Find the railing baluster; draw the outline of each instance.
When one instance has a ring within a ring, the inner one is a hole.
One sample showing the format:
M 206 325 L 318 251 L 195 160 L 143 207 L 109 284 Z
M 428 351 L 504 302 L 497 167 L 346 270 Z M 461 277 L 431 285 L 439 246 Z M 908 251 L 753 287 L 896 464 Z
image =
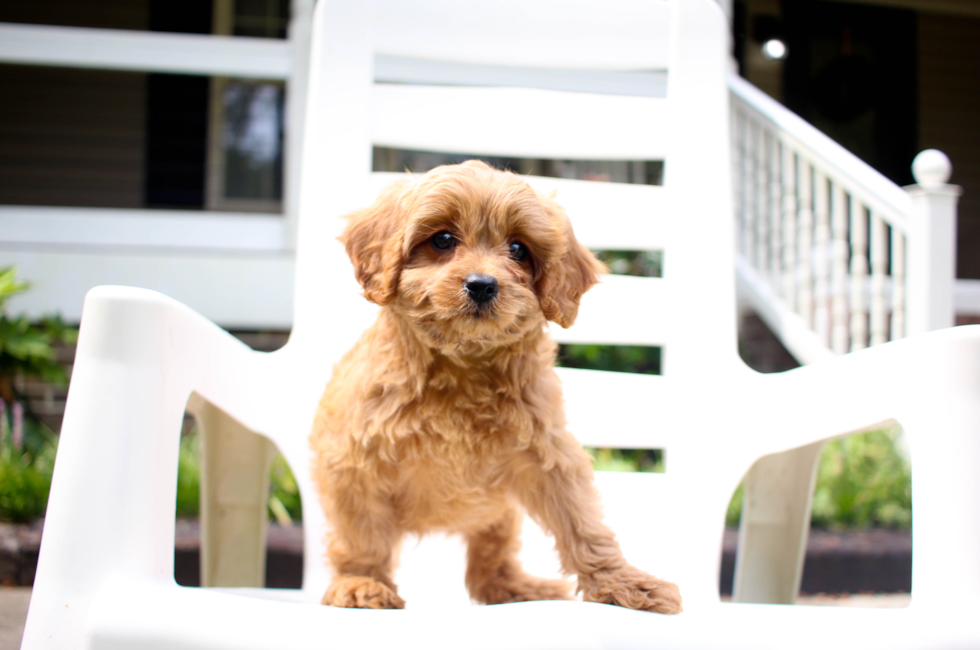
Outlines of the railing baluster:
M 871 347 L 888 341 L 887 327 L 886 300 L 885 296 L 888 258 L 887 231 L 887 225 L 876 212 L 871 211 L 870 257 L 871 277 L 870 326 L 871 333 L 870 342 Z
M 744 226 L 746 235 L 743 244 L 743 252 L 750 267 L 757 268 L 756 259 L 756 225 L 755 213 L 756 207 L 755 184 L 756 180 L 755 163 L 755 143 L 752 122 L 746 114 L 743 124 L 743 144 L 745 152 L 743 157 L 744 171 L 742 177 L 742 194 Z
M 868 326 L 867 300 L 866 296 L 868 276 L 868 262 L 867 258 L 868 240 L 868 218 L 864 207 L 852 197 L 850 228 L 850 250 L 851 254 L 850 271 L 850 332 L 851 340 L 850 351 L 867 348 Z
M 742 111 L 735 109 L 731 112 L 733 117 L 732 132 L 734 138 L 733 151 L 733 186 L 737 218 L 738 246 L 737 250 L 744 255 L 746 250 L 746 243 L 749 233 L 746 224 L 746 198 L 743 185 L 746 167 L 746 157 L 744 132 L 745 116 Z
M 908 315 L 909 288 L 907 273 L 916 271 L 907 265 L 914 235 L 905 231 L 917 222 L 905 206 L 909 196 L 859 161 L 847 157 L 850 167 L 840 165 L 824 146 L 811 147 L 806 139 L 748 99 L 755 95 L 733 91 L 732 124 L 732 158 L 737 167 L 733 176 L 738 249 L 754 272 L 754 282 L 745 290 L 753 292 L 751 299 L 769 303 L 765 317 L 800 357 L 809 360 L 811 347 L 819 343 L 838 355 L 905 337 L 914 324 Z M 806 327 L 816 338 L 794 338 L 799 327 Z M 782 107 L 770 108 L 779 115 Z
M 816 228 L 815 236 L 816 240 L 814 267 L 816 276 L 815 283 L 815 297 L 814 328 L 824 345 L 830 348 L 830 311 L 829 307 L 830 289 L 830 251 L 831 233 L 829 207 L 829 190 L 827 178 L 823 171 L 818 168 L 815 171 L 815 206 Z
M 800 155 L 798 159 L 799 215 L 798 247 L 799 255 L 799 284 L 798 311 L 807 327 L 813 328 L 813 257 L 812 253 L 813 241 L 813 215 L 812 170 L 810 164 Z
M 892 232 L 892 265 L 893 299 L 891 326 L 891 340 L 904 339 L 906 327 L 906 260 L 905 252 L 906 246 L 905 233 L 893 227 Z
M 769 178 L 769 213 L 771 236 L 770 261 L 769 265 L 771 270 L 770 281 L 774 294 L 779 295 L 782 290 L 782 280 L 784 269 L 782 262 L 783 246 L 782 219 L 783 215 L 781 170 L 781 148 L 779 140 L 774 133 L 768 132 Z
M 848 197 L 840 183 L 834 180 L 831 198 L 832 260 L 831 275 L 832 311 L 831 349 L 838 354 L 846 354 L 848 347 L 848 302 L 847 297 L 848 263 Z
M 741 141 L 739 133 L 739 122 L 740 112 L 735 104 L 730 109 L 730 129 L 731 145 L 730 149 L 731 157 L 731 163 L 733 205 L 736 229 L 736 252 L 741 252 L 743 235 L 742 201 L 740 179 L 742 170 L 741 151 Z
M 797 292 L 797 229 L 796 225 L 797 213 L 796 177 L 797 167 L 796 155 L 787 143 L 779 143 L 782 155 L 782 196 L 783 218 L 783 257 L 782 261 L 783 271 L 783 296 L 787 309 L 794 313 L 798 309 Z
M 756 185 L 755 189 L 756 199 L 755 205 L 756 209 L 757 243 L 757 262 L 756 266 L 762 276 L 768 280 L 772 279 L 769 275 L 770 249 L 769 216 L 767 208 L 768 180 L 768 155 L 765 130 L 761 125 L 756 124 Z

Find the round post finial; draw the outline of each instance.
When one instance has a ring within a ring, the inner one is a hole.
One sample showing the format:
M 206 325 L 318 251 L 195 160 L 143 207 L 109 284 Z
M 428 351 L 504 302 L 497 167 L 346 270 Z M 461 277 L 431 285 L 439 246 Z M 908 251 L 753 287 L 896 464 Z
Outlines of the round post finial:
M 913 176 L 918 184 L 926 189 L 938 187 L 947 183 L 951 175 L 952 167 L 949 158 L 941 151 L 934 149 L 928 149 L 919 153 L 913 161 L 912 166 Z

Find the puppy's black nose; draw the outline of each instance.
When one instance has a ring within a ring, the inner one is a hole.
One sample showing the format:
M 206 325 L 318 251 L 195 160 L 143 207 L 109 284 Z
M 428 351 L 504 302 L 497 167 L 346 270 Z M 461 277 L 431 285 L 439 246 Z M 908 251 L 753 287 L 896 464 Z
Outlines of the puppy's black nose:
M 465 287 L 471 299 L 480 304 L 486 303 L 493 299 L 497 294 L 499 290 L 498 282 L 494 277 L 484 274 L 473 273 L 467 276 L 465 280 Z

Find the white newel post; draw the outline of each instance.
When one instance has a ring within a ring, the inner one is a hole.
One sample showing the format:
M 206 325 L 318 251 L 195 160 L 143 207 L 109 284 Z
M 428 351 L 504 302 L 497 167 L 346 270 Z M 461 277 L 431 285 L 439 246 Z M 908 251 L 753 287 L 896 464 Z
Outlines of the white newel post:
M 959 186 L 947 184 L 951 174 L 951 165 L 947 156 L 938 150 L 930 149 L 918 154 L 913 162 L 912 171 L 917 184 L 905 188 L 911 198 L 912 208 L 908 225 L 907 250 L 907 336 L 955 325 L 954 289 L 956 273 L 956 209 L 961 190 Z

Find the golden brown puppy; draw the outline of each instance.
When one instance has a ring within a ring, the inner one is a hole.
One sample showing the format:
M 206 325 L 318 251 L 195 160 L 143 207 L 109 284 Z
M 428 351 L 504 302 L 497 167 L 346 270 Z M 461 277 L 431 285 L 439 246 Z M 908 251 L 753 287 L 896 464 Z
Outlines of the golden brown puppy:
M 603 525 L 589 457 L 566 428 L 560 381 L 553 370 L 557 346 L 543 328 L 548 319 L 566 328 L 574 322 L 582 294 L 596 283 L 603 266 L 575 239 L 568 218 L 555 203 L 536 194 L 520 177 L 474 161 L 444 167 L 387 189 L 372 207 L 352 215 L 342 238 L 367 299 L 382 306 L 378 319 L 337 365 L 319 406 L 310 440 L 316 455 L 314 473 L 330 527 L 328 554 L 335 575 L 321 602 L 344 607 L 403 608 L 393 578 L 398 546 L 404 534 L 445 531 L 462 534 L 468 545 L 466 584 L 473 600 L 485 604 L 571 598 L 567 582 L 539 579 L 524 573 L 517 557 L 522 508 L 555 537 L 564 573 L 576 575 L 585 600 L 666 613 L 682 610 L 678 587 L 642 572 L 625 562 L 612 530 Z

